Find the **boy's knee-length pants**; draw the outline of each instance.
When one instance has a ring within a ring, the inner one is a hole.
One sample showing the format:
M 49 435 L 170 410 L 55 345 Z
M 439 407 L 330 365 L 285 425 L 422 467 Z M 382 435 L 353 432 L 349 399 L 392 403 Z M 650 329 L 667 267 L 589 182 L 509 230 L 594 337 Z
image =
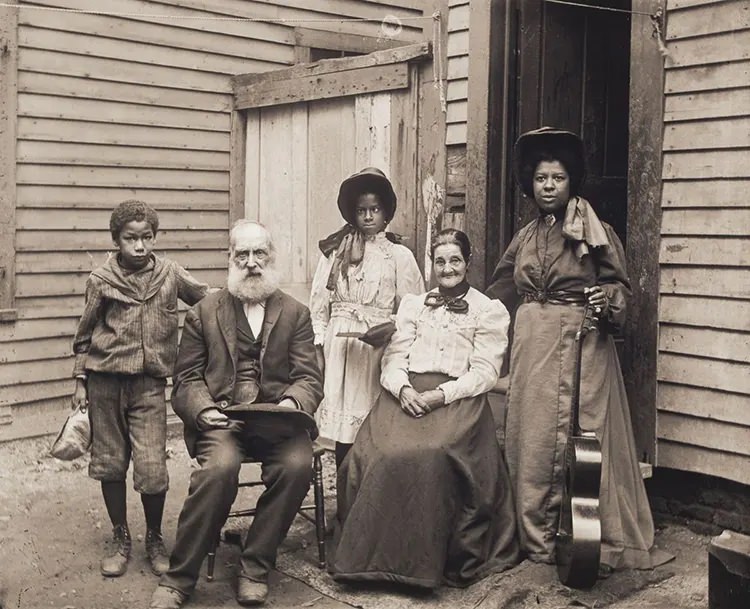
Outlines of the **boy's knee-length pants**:
M 124 481 L 132 455 L 134 487 L 136 491 L 145 494 L 156 494 L 165 492 L 168 487 L 168 475 L 166 463 L 166 408 L 165 391 L 166 379 L 142 375 L 129 375 L 88 372 L 87 388 L 92 432 L 92 444 L 89 476 L 102 482 Z

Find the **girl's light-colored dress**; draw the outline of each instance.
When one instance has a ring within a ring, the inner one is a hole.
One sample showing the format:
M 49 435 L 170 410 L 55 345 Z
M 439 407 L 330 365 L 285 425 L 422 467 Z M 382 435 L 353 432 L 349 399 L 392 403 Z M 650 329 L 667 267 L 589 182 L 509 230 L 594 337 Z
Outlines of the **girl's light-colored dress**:
M 324 399 L 316 413 L 316 418 L 321 436 L 343 443 L 353 443 L 359 429 L 380 394 L 380 362 L 384 347 L 374 348 L 355 338 L 337 337 L 340 332 L 363 332 L 375 325 L 391 320 L 403 296 L 407 294 L 418 294 L 424 291 L 423 279 L 413 254 L 406 246 L 393 243 L 382 232 L 366 240 L 363 259 L 359 264 L 350 266 L 346 277 L 338 276 L 334 291 L 325 288 L 336 252 L 320 258 L 313 281 L 310 302 L 311 315 L 316 344 L 324 347 L 325 364 Z

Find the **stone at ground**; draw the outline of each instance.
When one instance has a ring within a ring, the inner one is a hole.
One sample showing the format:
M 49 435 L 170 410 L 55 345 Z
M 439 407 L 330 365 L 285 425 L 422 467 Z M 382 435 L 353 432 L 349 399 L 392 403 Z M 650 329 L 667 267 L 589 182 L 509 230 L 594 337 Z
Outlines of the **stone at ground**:
M 87 458 L 62 463 L 46 455 L 51 439 L 45 438 L 0 445 L 0 609 L 77 609 L 146 607 L 158 579 L 150 573 L 143 542 L 145 528 L 140 502 L 129 481 L 129 522 L 134 541 L 132 557 L 126 574 L 119 578 L 103 578 L 99 572 L 99 560 L 112 533 L 97 483 L 86 476 Z M 570 607 L 625 609 L 697 609 L 707 607 L 707 536 L 694 533 L 680 523 L 665 524 L 658 532 L 658 545 L 678 556 L 674 561 L 652 571 L 617 572 L 588 592 L 576 592 L 559 585 L 553 567 L 526 563 L 510 571 L 488 578 L 466 590 L 443 588 L 432 594 L 415 594 L 399 589 L 376 587 L 365 588 L 339 585 L 317 567 L 317 553 L 313 526 L 298 517 L 282 548 L 277 571 L 272 574 L 268 608 L 342 609 L 356 606 L 366 609 L 410 609 L 415 608 L 456 609 L 552 609 Z M 239 549 L 234 545 L 222 544 L 218 551 L 214 582 L 207 582 L 203 573 L 187 609 L 237 607 L 234 595 Z M 179 436 L 169 438 L 169 467 L 171 479 L 164 520 L 165 543 L 171 548 L 177 519 L 195 463 L 189 459 Z M 332 513 L 335 504 L 334 463 L 331 455 L 325 456 L 327 512 Z M 247 495 L 245 501 L 252 503 L 255 497 Z

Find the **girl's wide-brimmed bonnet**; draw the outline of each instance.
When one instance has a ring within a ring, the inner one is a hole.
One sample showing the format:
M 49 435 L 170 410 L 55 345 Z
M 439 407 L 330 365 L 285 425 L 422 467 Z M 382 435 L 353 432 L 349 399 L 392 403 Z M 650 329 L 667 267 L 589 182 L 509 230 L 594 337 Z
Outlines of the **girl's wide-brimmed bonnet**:
M 380 169 L 373 167 L 363 169 L 344 180 L 341 184 L 337 201 L 338 207 L 343 218 L 352 226 L 356 226 L 356 204 L 360 195 L 366 193 L 373 193 L 378 195 L 383 206 L 386 218 L 389 222 L 395 213 L 397 204 L 397 197 L 390 181 Z

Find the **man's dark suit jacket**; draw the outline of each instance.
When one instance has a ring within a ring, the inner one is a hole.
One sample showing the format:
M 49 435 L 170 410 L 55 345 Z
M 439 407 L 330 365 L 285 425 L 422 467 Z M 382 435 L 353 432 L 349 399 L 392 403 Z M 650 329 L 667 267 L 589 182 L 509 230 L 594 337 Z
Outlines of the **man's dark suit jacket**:
M 196 420 L 201 412 L 222 402 L 231 403 L 234 391 L 237 357 L 237 319 L 232 295 L 225 288 L 209 295 L 187 312 L 174 372 L 172 398 L 172 406 L 184 423 L 186 444 L 190 455 L 195 457 L 195 443 L 199 432 Z M 285 397 L 294 398 L 304 411 L 313 415 L 323 397 L 323 382 L 316 361 L 313 332 L 308 308 L 278 289 L 266 301 L 260 361 L 260 402 L 276 402 Z

